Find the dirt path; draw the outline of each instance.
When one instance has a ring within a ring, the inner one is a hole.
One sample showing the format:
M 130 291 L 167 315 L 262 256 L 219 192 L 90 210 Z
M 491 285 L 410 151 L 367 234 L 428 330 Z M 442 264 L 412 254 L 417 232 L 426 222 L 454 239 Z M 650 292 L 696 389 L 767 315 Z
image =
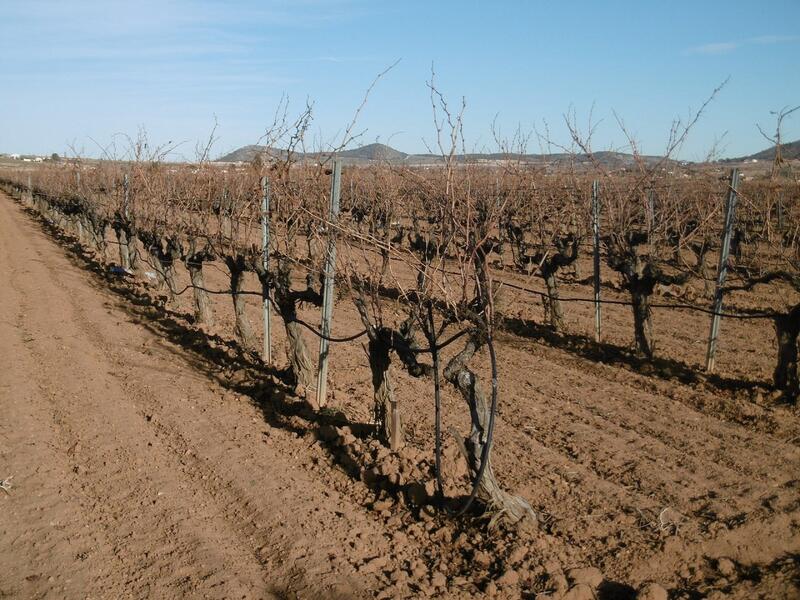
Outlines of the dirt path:
M 355 597 L 376 584 L 372 575 L 346 576 L 356 572 L 346 559 L 380 554 L 386 545 L 383 528 L 308 469 L 308 443 L 289 432 L 267 427 L 259 410 L 216 385 L 188 365 L 174 346 L 138 325 L 107 292 L 92 288 L 86 277 L 16 204 L 6 197 L 0 198 L 0 354 L 5 359 L 0 375 L 0 478 L 13 476 L 11 494 L 0 493 L 0 597 L 39 598 L 162 598 L 184 596 L 209 598 L 324 597 Z

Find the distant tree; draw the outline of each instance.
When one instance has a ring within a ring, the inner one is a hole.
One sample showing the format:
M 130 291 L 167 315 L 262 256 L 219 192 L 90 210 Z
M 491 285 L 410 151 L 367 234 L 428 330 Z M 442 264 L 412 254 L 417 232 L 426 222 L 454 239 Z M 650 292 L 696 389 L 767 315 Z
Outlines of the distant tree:
M 51 160 L 57 162 L 61 160 L 61 159 L 58 153 L 52 153 L 50 157 Z
M 772 136 L 766 134 L 760 125 L 756 125 L 759 131 L 763 137 L 774 145 L 775 153 L 771 175 L 772 178 L 779 174 L 784 163 L 782 152 L 782 129 L 783 121 L 793 113 L 800 110 L 800 105 L 790 108 L 787 105 L 779 110 L 769 112 L 776 117 L 776 133 Z

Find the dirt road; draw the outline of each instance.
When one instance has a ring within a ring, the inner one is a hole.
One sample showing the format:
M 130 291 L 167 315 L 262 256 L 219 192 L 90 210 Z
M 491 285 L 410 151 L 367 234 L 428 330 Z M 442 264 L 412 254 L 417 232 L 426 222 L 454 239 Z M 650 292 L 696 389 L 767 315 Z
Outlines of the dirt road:
M 18 205 L 5 196 L 0 198 L 0 348 L 0 479 L 13 476 L 10 493 L 0 492 L 0 597 L 29 598 L 197 598 L 354 597 L 377 584 L 372 575 L 356 574 L 349 562 L 379 555 L 386 549 L 385 529 L 366 510 L 354 510 L 353 499 L 342 497 L 326 478 L 338 476 L 334 470 L 313 466 L 307 441 L 290 432 L 266 426 L 261 410 L 216 384 L 190 364 L 174 345 L 137 323 L 142 318 L 125 309 L 109 291 L 91 286 L 90 280 Z

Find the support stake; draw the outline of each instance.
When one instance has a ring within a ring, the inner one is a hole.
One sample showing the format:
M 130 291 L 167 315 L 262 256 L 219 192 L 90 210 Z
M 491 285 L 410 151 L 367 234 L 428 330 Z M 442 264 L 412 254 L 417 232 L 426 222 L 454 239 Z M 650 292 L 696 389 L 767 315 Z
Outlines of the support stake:
M 326 405 L 327 387 L 327 377 L 329 350 L 329 341 L 325 338 L 330 337 L 333 306 L 334 281 L 336 257 L 336 239 L 334 227 L 329 227 L 329 234 L 325 265 L 321 331 L 324 337 L 320 339 L 319 365 L 317 385 L 317 406 L 321 408 Z M 330 199 L 330 208 L 329 221 L 332 225 L 338 220 L 340 196 L 341 172 L 341 164 L 339 160 L 334 160 Z
M 738 168 L 733 168 L 731 172 L 728 197 L 727 198 L 724 226 L 718 268 L 711 326 L 708 343 L 706 362 L 706 372 L 713 372 L 715 365 L 715 357 L 720 323 L 723 298 L 723 288 L 727 275 L 729 254 L 735 214 L 739 176 Z
M 594 298 L 594 342 L 600 343 L 601 321 L 601 315 L 600 292 L 601 283 L 600 274 L 600 225 L 599 221 L 600 213 L 599 184 L 599 180 L 594 180 L 592 184 L 592 220 L 593 242 L 593 276 Z
M 266 365 L 271 365 L 271 330 L 270 307 L 269 268 L 269 247 L 270 225 L 269 221 L 270 201 L 270 190 L 268 178 L 264 176 L 261 181 L 262 196 L 261 207 L 262 241 L 262 263 L 266 276 L 262 288 L 263 314 L 264 338 L 263 359 Z
M 124 174 L 123 179 L 123 214 L 126 221 L 128 218 L 129 191 L 129 178 L 128 174 Z

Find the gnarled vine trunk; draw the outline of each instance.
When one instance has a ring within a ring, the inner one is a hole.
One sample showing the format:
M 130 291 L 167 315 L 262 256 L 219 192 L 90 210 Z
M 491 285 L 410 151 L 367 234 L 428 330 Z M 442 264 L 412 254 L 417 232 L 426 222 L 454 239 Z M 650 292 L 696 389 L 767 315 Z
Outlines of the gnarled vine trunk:
M 195 240 L 189 241 L 189 251 L 184 261 L 190 276 L 190 280 L 193 287 L 193 303 L 195 322 L 206 325 L 212 325 L 214 321 L 212 302 L 205 288 L 203 269 L 203 263 L 211 258 L 210 253 L 206 250 L 197 251 L 197 244 Z
M 169 238 L 166 242 L 166 250 L 162 250 L 164 244 L 160 242 L 158 256 L 165 282 L 167 286 L 169 301 L 173 303 L 177 300 L 176 263 L 181 258 L 180 246 L 177 240 L 173 238 Z
M 457 388 L 469 407 L 471 420 L 471 433 L 465 440 L 468 465 L 473 485 L 479 472 L 490 419 L 490 405 L 479 383 L 477 375 L 467 367 L 467 363 L 482 344 L 478 334 L 471 334 L 464 347 L 447 365 L 444 370 L 445 379 Z M 477 498 L 487 506 L 488 511 L 497 513 L 494 518 L 502 518 L 511 523 L 515 523 L 526 517 L 536 519 L 534 511 L 523 498 L 510 494 L 502 489 L 496 479 L 489 454 L 482 478 L 478 483 Z
M 637 353 L 645 356 L 649 358 L 653 357 L 655 350 L 655 343 L 653 335 L 653 327 L 651 315 L 650 301 L 650 297 L 654 288 L 655 282 L 646 280 L 631 281 L 630 290 L 634 320 L 634 334 Z
M 274 299 L 281 317 L 283 321 L 287 337 L 287 346 L 286 351 L 291 377 L 297 394 L 310 402 L 311 397 L 309 393 L 313 387 L 314 369 L 307 346 L 303 337 L 301 327 L 297 321 L 297 295 L 291 291 L 291 264 L 288 259 L 283 258 L 278 261 L 278 269 L 277 276 L 274 281 Z
M 119 226 L 114 227 L 118 242 L 118 246 L 120 262 L 121 267 L 126 270 L 131 270 L 132 261 L 131 261 L 129 240 L 127 231 L 123 228 Z
M 386 327 L 376 327 L 371 321 L 364 297 L 357 297 L 354 301 L 362 322 L 366 328 L 369 339 L 367 350 L 372 377 L 375 421 L 379 438 L 393 450 L 399 450 L 404 444 L 402 420 L 398 402 L 394 394 L 394 389 L 391 376 L 391 353 L 395 336 L 392 330 Z M 397 335 L 397 342 L 401 341 L 401 337 Z
M 372 376 L 376 421 L 380 429 L 380 436 L 387 443 L 391 450 L 397 450 L 401 448 L 404 442 L 402 424 L 398 401 L 395 397 L 391 374 L 390 346 L 379 337 L 374 340 L 370 340 L 368 344 L 369 361 Z
M 544 305 L 547 321 L 556 331 L 561 331 L 565 328 L 564 315 L 560 300 L 557 280 L 556 275 L 556 271 L 543 268 L 542 275 L 544 279 L 548 296 L 544 298 Z
M 654 355 L 655 347 L 650 299 L 657 284 L 667 285 L 686 282 L 687 274 L 669 275 L 663 272 L 655 262 L 652 256 L 639 251 L 640 247 L 648 241 L 647 234 L 635 231 L 629 233 L 624 242 L 617 241 L 608 245 L 609 249 L 608 263 L 611 268 L 621 274 L 626 288 L 630 294 L 634 325 L 635 350 L 638 355 L 651 359 Z
M 256 351 L 257 345 L 252 326 L 246 313 L 246 307 L 245 296 L 242 294 L 244 285 L 244 275 L 246 271 L 245 260 L 240 256 L 234 257 L 226 257 L 225 261 L 229 270 L 230 278 L 230 286 L 234 309 L 235 317 L 235 332 L 238 339 L 244 348 L 251 351 Z
M 82 218 L 86 228 L 89 232 L 92 244 L 94 246 L 95 250 L 101 257 L 104 262 L 107 257 L 106 253 L 107 249 L 106 234 L 107 224 L 99 218 L 85 214 Z
M 798 379 L 798 334 L 800 334 L 800 303 L 788 313 L 776 316 L 774 320 L 778 349 L 777 365 L 774 374 L 774 384 L 777 389 L 783 391 L 786 399 L 795 401 L 800 393 L 800 383 Z
M 157 289 L 162 290 L 166 288 L 169 302 L 174 302 L 176 298 L 175 292 L 174 250 L 171 246 L 171 244 L 168 240 L 166 250 L 164 250 L 164 242 L 160 237 L 150 232 L 141 232 L 144 243 L 146 252 L 150 258 L 150 264 L 156 273 L 157 281 Z
M 314 366 L 309 354 L 307 346 L 302 334 L 302 327 L 295 321 L 288 321 L 284 320 L 285 329 L 287 337 L 287 347 L 286 352 L 295 386 L 295 390 L 298 395 L 308 400 L 310 399 L 310 393 L 313 389 L 314 371 Z

